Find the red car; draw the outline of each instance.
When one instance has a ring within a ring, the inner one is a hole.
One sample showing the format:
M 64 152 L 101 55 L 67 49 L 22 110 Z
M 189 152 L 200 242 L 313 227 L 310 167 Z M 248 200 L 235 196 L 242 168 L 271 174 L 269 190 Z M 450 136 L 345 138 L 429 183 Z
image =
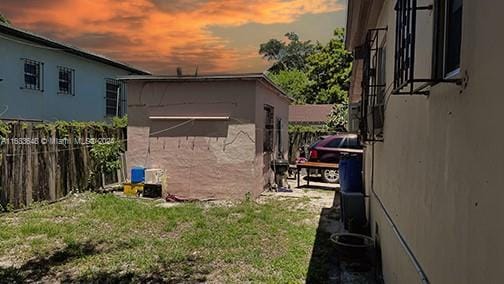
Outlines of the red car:
M 338 134 L 328 136 L 312 144 L 309 148 L 309 155 L 308 160 L 311 162 L 339 163 L 341 152 L 341 148 L 350 149 L 363 149 L 356 134 L 342 133 Z M 331 169 L 326 169 L 321 172 L 322 179 L 326 182 L 331 183 L 336 183 L 339 179 L 339 174 L 337 170 Z

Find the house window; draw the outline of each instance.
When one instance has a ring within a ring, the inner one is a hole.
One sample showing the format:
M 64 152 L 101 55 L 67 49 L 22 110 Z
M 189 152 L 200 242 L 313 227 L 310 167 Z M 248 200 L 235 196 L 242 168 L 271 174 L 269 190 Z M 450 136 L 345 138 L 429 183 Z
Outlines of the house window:
M 385 103 L 386 89 L 386 47 L 384 42 L 383 45 L 377 49 L 375 57 L 376 56 L 377 56 L 376 63 L 377 64 L 376 69 L 377 75 L 376 73 L 377 91 L 377 104 L 380 105 Z
M 120 84 L 118 81 L 109 79 L 106 82 L 106 97 L 105 95 L 106 103 L 106 115 L 109 116 L 118 116 L 122 115 L 121 104 L 122 106 L 120 99 L 121 101 L 120 90 L 121 92 Z
M 264 105 L 264 114 L 265 118 L 264 133 L 263 151 L 266 152 L 273 152 L 274 142 L 274 107 L 269 105 Z
M 28 59 L 24 59 L 24 88 L 27 89 L 43 91 L 43 63 Z
M 75 88 L 74 87 L 74 70 L 69 68 L 63 67 L 58 67 L 59 79 L 59 87 L 58 92 L 59 94 L 70 95 L 74 95 Z
M 387 40 L 386 28 L 369 29 L 364 46 L 365 53 L 363 59 L 363 91 L 361 103 L 361 113 L 360 130 L 364 141 L 381 141 L 384 123 L 384 107 L 386 103 L 386 93 L 388 89 L 386 85 L 386 38 Z
M 438 79 L 448 78 L 458 73 L 460 66 L 462 27 L 462 18 L 463 0 L 441 0 L 436 2 L 435 39 L 434 70 L 434 76 Z
M 383 45 L 377 49 L 376 53 L 377 59 L 376 58 L 377 63 L 376 70 L 377 70 L 376 79 L 376 88 L 375 93 L 376 97 L 371 99 L 375 100 L 374 101 L 372 107 L 372 117 L 373 135 L 381 135 L 383 131 L 385 115 L 384 110 L 386 99 L 386 47 L 387 46 Z
M 282 138 L 282 120 L 281 118 L 277 118 L 276 120 L 277 146 L 278 152 L 278 156 L 281 158 L 284 149 L 282 143 L 283 143 Z

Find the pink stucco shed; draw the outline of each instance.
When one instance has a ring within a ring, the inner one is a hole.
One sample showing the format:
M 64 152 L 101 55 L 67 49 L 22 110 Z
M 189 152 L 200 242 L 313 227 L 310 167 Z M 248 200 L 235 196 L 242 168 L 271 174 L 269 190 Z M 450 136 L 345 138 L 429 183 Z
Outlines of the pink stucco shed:
M 291 100 L 261 73 L 240 75 L 205 76 L 199 77 L 135 76 L 121 78 L 127 82 L 128 104 L 128 140 L 127 163 L 129 169 L 134 166 L 143 166 L 147 168 L 156 168 L 164 170 L 166 177 L 164 192 L 194 198 L 216 198 L 237 199 L 244 198 L 249 193 L 256 197 L 272 182 L 273 174 L 269 166 L 270 161 L 276 157 L 285 157 L 288 147 L 288 107 Z M 273 107 L 274 122 L 272 151 L 264 151 L 265 123 L 265 105 Z

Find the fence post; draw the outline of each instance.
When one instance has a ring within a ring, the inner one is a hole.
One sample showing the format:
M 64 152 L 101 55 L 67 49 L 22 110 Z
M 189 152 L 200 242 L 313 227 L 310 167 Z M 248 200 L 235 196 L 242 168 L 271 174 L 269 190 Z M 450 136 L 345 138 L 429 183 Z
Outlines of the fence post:
M 28 206 L 32 203 L 33 199 L 33 177 L 32 166 L 33 162 L 32 151 L 32 146 L 31 140 L 28 144 L 27 147 L 25 154 L 26 156 L 26 196 L 25 201 L 26 199 L 26 205 Z M 26 131 L 26 137 L 30 138 L 30 140 L 33 138 L 32 135 L 32 126 L 30 123 Z
M 8 153 L 7 149 L 8 145 L 7 144 L 3 144 L 1 145 L 0 146 L 0 152 L 2 161 L 1 162 L 1 173 L 2 175 L 0 179 L 0 205 L 5 206 L 8 202 L 8 171 L 7 162 L 8 162 L 6 154 Z M 4 137 L 7 138 L 9 137 Z
M 48 178 L 49 178 L 48 182 L 49 186 L 49 200 L 52 201 L 56 200 L 56 162 L 57 164 L 54 140 L 52 140 L 56 138 L 56 129 L 51 129 L 51 138 L 47 147 L 48 151 L 49 174 Z M 52 145 L 50 144 L 53 143 Z
M 18 148 L 16 144 L 11 143 L 11 151 L 12 155 L 11 159 L 12 167 L 11 165 L 9 180 L 10 180 L 9 197 L 9 201 L 12 205 L 17 206 L 16 197 L 17 193 L 16 188 L 16 177 L 15 173 L 17 170 L 17 161 L 18 161 L 17 157 L 18 153 L 17 148 Z M 11 137 L 15 138 L 18 134 L 17 131 L 18 133 L 17 124 L 12 127 Z
M 75 189 L 77 186 L 77 182 L 78 176 L 76 168 L 75 151 L 74 146 L 74 128 L 69 129 L 69 143 L 68 147 L 71 149 L 68 154 L 69 154 L 69 162 L 70 168 L 67 174 L 69 180 L 70 188 L 66 190 L 67 193 L 71 190 Z
M 44 148 L 40 144 L 41 135 L 39 130 L 34 130 L 36 131 L 33 131 L 35 137 L 33 137 L 38 139 L 39 143 L 35 148 L 35 153 L 32 154 L 32 163 L 33 171 L 32 178 L 33 176 L 32 183 L 32 189 L 35 189 L 35 199 L 36 201 L 40 201 L 41 191 L 42 188 L 39 182 L 39 167 L 40 157 L 39 150 Z M 33 196 L 34 195 L 32 191 L 32 198 Z

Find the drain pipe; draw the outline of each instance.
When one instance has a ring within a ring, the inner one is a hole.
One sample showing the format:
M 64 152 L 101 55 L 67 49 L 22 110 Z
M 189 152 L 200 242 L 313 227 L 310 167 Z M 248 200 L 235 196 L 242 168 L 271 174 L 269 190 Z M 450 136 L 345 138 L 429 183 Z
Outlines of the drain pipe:
M 376 145 L 372 144 L 372 152 L 371 185 L 371 191 L 373 195 L 379 203 L 382 210 L 385 214 L 387 220 L 389 224 L 392 228 L 395 235 L 399 241 L 402 247 L 406 252 L 408 256 L 413 264 L 420 278 L 421 283 L 426 284 L 430 284 L 430 283 L 426 274 L 422 268 L 419 262 L 415 256 L 405 240 L 389 214 L 381 200 L 377 194 L 374 189 L 374 177 L 375 155 L 375 146 Z

